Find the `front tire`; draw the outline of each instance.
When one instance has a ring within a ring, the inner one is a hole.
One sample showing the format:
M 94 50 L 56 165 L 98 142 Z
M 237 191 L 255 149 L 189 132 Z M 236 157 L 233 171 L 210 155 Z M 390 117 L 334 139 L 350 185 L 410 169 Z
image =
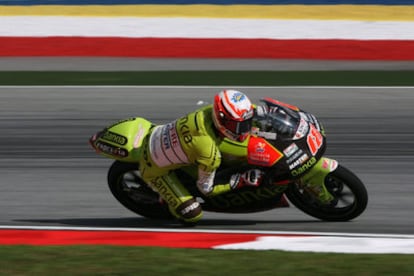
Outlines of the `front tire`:
M 160 203 L 158 194 L 151 189 L 141 178 L 138 169 L 138 164 L 115 161 L 109 169 L 107 177 L 108 185 L 113 196 L 125 207 L 135 213 L 142 216 L 153 219 L 171 219 L 173 217 L 169 211 L 167 204 Z
M 326 176 L 325 181 L 325 185 L 329 192 L 335 197 L 334 204 L 328 205 L 324 205 L 314 200 L 298 183 L 292 183 L 287 190 L 286 194 L 291 203 L 306 214 L 325 221 L 348 221 L 354 219 L 364 212 L 367 206 L 368 200 L 367 190 L 361 180 L 354 174 L 343 166 L 338 165 L 337 169 Z

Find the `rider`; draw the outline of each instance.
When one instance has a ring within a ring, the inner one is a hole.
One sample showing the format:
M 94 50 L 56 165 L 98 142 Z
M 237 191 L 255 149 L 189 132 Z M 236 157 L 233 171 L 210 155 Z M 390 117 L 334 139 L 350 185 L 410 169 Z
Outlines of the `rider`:
M 219 150 L 219 145 L 225 137 L 234 141 L 242 142 L 249 136 L 254 112 L 253 104 L 244 93 L 236 90 L 224 90 L 215 95 L 213 104 L 199 109 L 185 116 L 167 124 L 155 127 L 144 145 L 143 157 L 140 163 L 140 171 L 143 178 L 151 187 L 159 193 L 163 201 L 167 203 L 172 214 L 180 220 L 186 223 L 193 224 L 200 220 L 202 216 L 201 206 L 187 190 L 177 176 L 174 170 L 185 166 L 194 165 L 198 166 L 198 178 L 196 182 L 198 190 L 209 197 L 248 185 L 253 186 L 258 186 L 263 175 L 261 171 L 254 169 L 232 175 L 227 183 L 217 183 L 216 171 L 221 163 L 221 154 Z

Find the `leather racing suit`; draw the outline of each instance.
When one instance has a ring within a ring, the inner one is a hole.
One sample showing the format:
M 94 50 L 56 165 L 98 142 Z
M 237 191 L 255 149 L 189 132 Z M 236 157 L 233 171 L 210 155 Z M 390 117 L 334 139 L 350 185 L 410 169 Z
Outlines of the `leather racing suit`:
M 169 208 L 173 215 L 185 222 L 194 223 L 200 220 L 202 216 L 202 210 L 200 205 L 188 191 L 178 178 L 174 170 L 185 166 L 194 165 L 198 168 L 198 178 L 196 184 L 199 191 L 206 195 L 211 196 L 230 191 L 231 187 L 229 183 L 219 184 L 214 183 L 216 171 L 219 167 L 221 163 L 221 154 L 219 150 L 219 145 L 223 140 L 215 129 L 212 118 L 212 106 L 206 106 L 174 121 L 164 125 L 156 126 L 149 135 L 143 145 L 144 150 L 140 163 L 140 172 L 143 179 L 154 189 L 158 192 L 164 201 L 168 203 Z

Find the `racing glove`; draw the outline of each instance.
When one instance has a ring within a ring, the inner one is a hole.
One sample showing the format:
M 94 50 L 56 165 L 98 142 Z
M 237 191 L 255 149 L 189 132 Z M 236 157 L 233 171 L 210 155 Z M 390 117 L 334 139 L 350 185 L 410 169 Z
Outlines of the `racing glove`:
M 237 173 L 232 175 L 230 179 L 230 183 L 231 189 L 237 189 L 246 186 L 259 186 L 263 177 L 264 173 L 260 170 L 256 169 L 252 169 L 242 173 Z

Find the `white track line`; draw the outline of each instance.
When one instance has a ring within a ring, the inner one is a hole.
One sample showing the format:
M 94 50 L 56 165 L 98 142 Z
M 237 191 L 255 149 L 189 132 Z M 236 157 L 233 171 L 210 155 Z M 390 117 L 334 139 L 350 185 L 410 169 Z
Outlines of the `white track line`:
M 275 235 L 303 235 L 316 236 L 339 237 L 359 237 L 401 239 L 414 239 L 414 235 L 400 234 L 386 234 L 364 233 L 351 233 L 329 232 L 312 232 L 290 231 L 271 231 L 249 230 L 236 230 L 202 229 L 190 229 L 186 228 L 180 229 L 156 228 L 128 228 L 106 227 L 75 227 L 53 226 L 28 226 L 6 225 L 0 225 L 0 229 L 16 229 L 21 230 L 25 229 L 30 230 L 64 230 L 87 231 L 127 231 L 150 232 L 158 232 L 181 233 L 213 233 L 236 234 L 252 234 Z
M 349 39 L 372 40 L 414 40 L 414 21 L 369 21 L 347 20 L 285 20 L 263 19 L 228 19 L 206 18 L 173 18 L 113 17 L 109 18 L 101 17 L 51 16 L 1 16 L 0 36 L 11 36 L 15 37 L 22 36 L 38 37 L 57 36 L 113 37 L 125 37 L 144 38 L 148 37 L 169 38 L 183 37 L 188 38 L 223 38 L 268 39 Z
M 0 88 L 17 88 L 21 89 L 46 88 L 89 88 L 93 89 L 100 88 L 123 89 L 138 88 L 159 88 L 166 89 L 164 88 L 181 89 L 193 89 L 198 88 L 207 89 L 221 87 L 230 87 L 237 89 L 246 89 L 250 88 L 263 89 L 360 89 L 364 90 L 377 89 L 414 89 L 414 86 L 345 86 L 309 86 L 305 85 L 301 86 L 294 85 L 272 86 L 263 86 L 259 85 L 255 86 L 250 86 L 230 85 L 226 84 L 226 85 L 170 85 L 0 85 Z

